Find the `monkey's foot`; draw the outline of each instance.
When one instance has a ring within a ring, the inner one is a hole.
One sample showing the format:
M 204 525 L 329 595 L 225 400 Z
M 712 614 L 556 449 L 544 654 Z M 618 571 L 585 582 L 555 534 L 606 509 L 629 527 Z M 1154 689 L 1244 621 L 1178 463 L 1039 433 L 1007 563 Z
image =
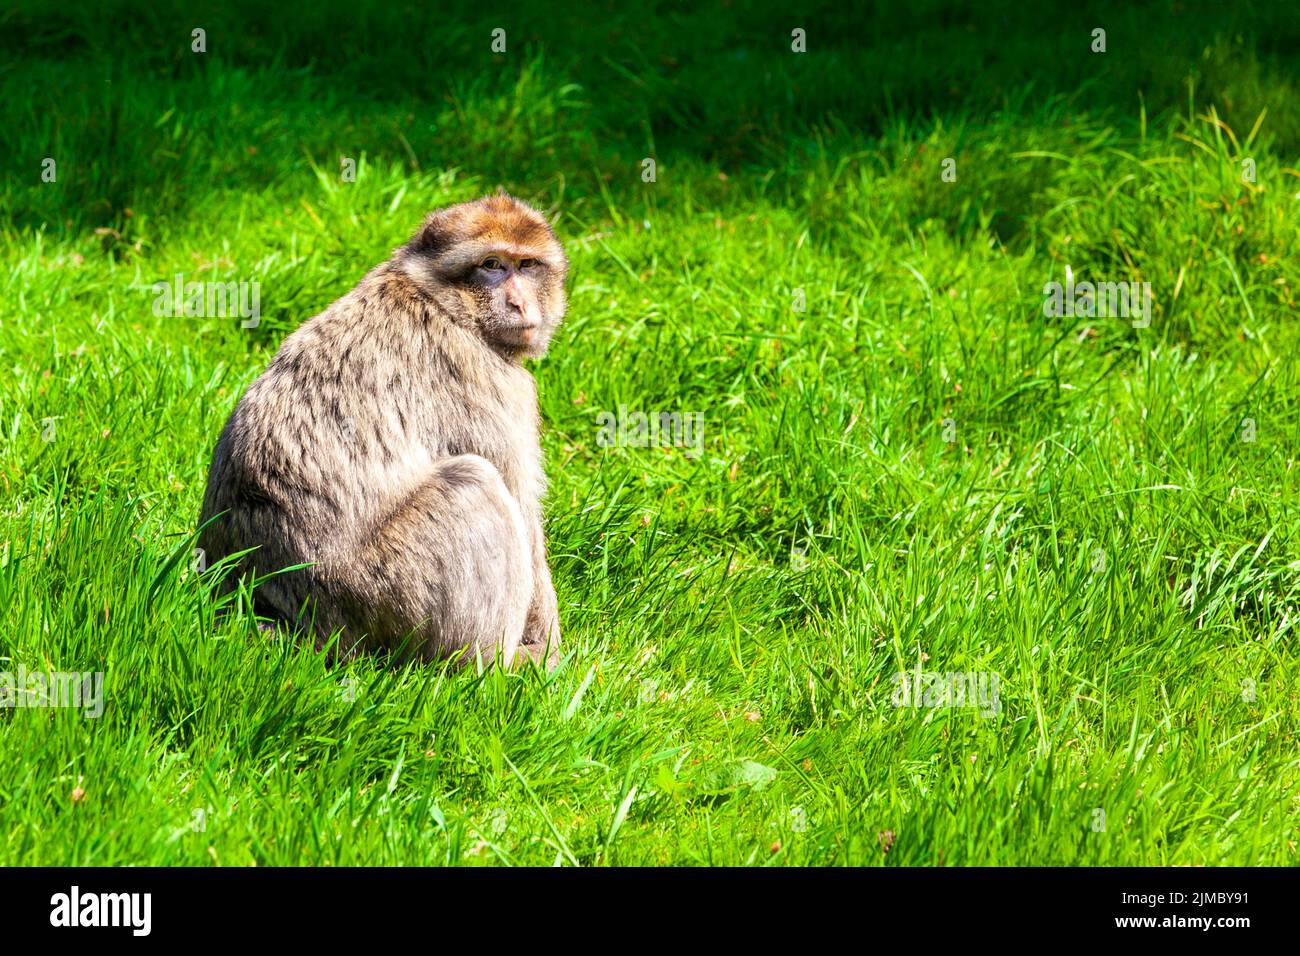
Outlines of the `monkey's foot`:
M 534 643 L 520 643 L 515 655 L 515 667 L 519 668 L 526 667 L 531 663 L 548 671 L 554 669 L 559 660 L 559 643 L 542 641 Z

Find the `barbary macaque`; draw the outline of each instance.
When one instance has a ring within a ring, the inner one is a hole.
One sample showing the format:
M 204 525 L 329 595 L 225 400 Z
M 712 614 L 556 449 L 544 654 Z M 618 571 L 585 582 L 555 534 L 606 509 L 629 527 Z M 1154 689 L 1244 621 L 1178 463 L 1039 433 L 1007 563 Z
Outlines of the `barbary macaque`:
M 533 207 L 503 193 L 430 213 L 416 234 L 344 296 L 287 336 L 268 368 L 239 400 L 215 448 L 200 523 L 199 545 L 209 563 L 253 548 L 229 568 L 223 588 L 255 574 L 254 606 L 258 615 L 308 633 L 322 649 L 338 634 L 337 654 L 389 649 L 424 658 L 555 664 L 561 632 L 541 520 L 544 485 L 535 381 L 521 360 L 543 356 L 566 308 L 567 258 L 548 222 Z

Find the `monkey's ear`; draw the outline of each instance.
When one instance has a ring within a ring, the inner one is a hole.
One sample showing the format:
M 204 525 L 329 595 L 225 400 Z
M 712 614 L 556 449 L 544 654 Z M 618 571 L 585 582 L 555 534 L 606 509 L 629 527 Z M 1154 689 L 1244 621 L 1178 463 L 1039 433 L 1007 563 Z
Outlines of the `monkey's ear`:
M 427 217 L 412 238 L 410 245 L 417 251 L 425 255 L 436 256 L 450 247 L 454 241 L 454 237 L 445 216 L 435 213 Z

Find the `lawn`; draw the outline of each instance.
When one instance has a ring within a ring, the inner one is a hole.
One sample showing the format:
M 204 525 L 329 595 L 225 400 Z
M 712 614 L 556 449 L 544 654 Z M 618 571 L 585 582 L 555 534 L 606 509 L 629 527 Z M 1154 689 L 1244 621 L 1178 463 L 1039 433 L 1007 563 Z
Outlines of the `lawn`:
M 315 3 L 300 13 L 243 0 L 196 12 L 179 3 L 18 3 L 0 15 L 0 672 L 102 672 L 101 708 L 0 707 L 0 865 L 1157 865 L 1296 864 L 1300 817 L 1300 466 L 1300 113 L 1300 15 L 1290 6 L 1168 2 L 1096 12 L 1008 3 L 811 4 L 517 6 Z M 434 209 L 502 186 L 550 213 L 571 260 L 569 315 L 537 375 L 550 483 L 546 522 L 565 638 L 563 662 L 550 674 L 327 660 L 283 634 L 265 635 L 242 605 L 218 625 L 213 575 L 193 559 L 195 528 L 213 444 L 235 402 L 289 331 L 344 293 Z M 261 320 L 157 314 L 154 283 L 258 282 Z M 1044 309 L 1046 283 L 1150 283 L 1146 317 Z M 640 414 L 699 415 L 698 443 L 605 442 L 601 423 Z M 918 671 L 979 692 L 899 701 Z

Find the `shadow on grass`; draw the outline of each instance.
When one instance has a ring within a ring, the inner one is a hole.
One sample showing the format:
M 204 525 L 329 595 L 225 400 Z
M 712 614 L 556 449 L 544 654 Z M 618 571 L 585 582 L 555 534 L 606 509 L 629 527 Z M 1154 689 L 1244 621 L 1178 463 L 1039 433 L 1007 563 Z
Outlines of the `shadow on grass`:
M 1087 117 L 1137 129 L 1142 104 L 1150 117 L 1187 107 L 1190 79 L 1197 103 L 1212 102 L 1228 126 L 1246 131 L 1266 107 L 1273 145 L 1286 152 L 1300 146 L 1300 117 L 1285 108 L 1297 90 L 1284 65 L 1300 48 L 1300 18 L 1280 5 L 1159 4 L 1154 11 L 1117 7 L 1097 14 L 1064 2 L 1029 11 L 1012 2 L 993 2 L 973 11 L 943 0 L 904 5 L 818 3 L 797 14 L 777 2 L 676 6 L 532 4 L 501 13 L 477 5 L 361 4 L 328 0 L 298 10 L 245 0 L 193 9 L 178 0 L 119 3 L 18 2 L 0 17 L 0 49 L 10 64 L 0 77 L 0 148 L 13 174 L 0 195 L 0 208 L 13 229 L 76 233 L 97 228 L 107 252 L 120 256 L 143 239 L 138 213 L 162 218 L 201 215 L 203 200 L 226 191 L 265 191 L 308 168 L 330 168 L 342 154 L 417 170 L 458 168 L 483 181 L 558 200 L 574 193 L 621 204 L 641 190 L 641 160 L 653 156 L 666 170 L 691 164 L 780 177 L 804 173 L 811 155 L 844 156 L 892 129 L 1012 121 L 1054 130 Z M 984 198 L 999 208 L 994 221 L 981 223 L 967 206 L 958 225 L 988 227 L 1009 240 L 1029 211 L 1014 187 Z M 41 162 L 48 156 L 58 163 L 58 184 L 41 183 Z M 807 53 L 790 49 L 794 29 L 806 30 Z M 1106 53 L 1091 52 L 1097 28 L 1106 30 Z M 192 52 L 195 29 L 204 30 L 205 53 Z M 491 49 L 496 29 L 504 30 L 505 52 Z

